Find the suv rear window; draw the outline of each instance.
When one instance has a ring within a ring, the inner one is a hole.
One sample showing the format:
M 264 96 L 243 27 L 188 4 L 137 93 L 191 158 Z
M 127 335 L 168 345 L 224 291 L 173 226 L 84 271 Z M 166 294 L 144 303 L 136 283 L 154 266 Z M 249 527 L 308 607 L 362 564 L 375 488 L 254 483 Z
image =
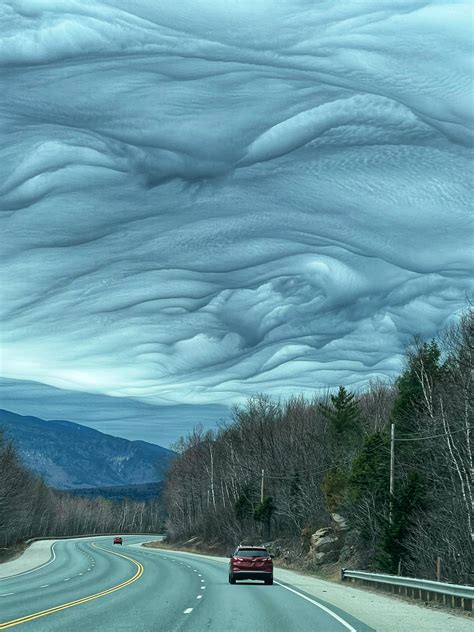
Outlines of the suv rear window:
M 268 557 L 268 552 L 264 549 L 237 549 L 234 555 L 240 557 Z

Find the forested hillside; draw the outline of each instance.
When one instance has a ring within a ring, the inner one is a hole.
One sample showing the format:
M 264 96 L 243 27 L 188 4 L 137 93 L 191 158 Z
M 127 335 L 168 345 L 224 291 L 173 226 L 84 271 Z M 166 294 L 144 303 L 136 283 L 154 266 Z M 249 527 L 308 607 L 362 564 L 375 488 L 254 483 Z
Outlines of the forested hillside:
M 205 543 L 236 544 L 245 536 L 283 543 L 291 555 L 305 561 L 306 566 L 317 566 L 325 557 L 324 552 L 311 556 L 311 547 L 317 545 L 313 533 L 320 529 L 326 544 L 341 538 L 341 546 L 333 560 L 377 570 L 435 578 L 437 561 L 441 579 L 461 583 L 472 583 L 473 536 L 472 443 L 472 368 L 473 313 L 470 309 L 455 326 L 430 343 L 415 340 L 407 353 L 405 369 L 393 385 L 374 383 L 366 392 L 355 394 L 341 386 L 337 393 L 311 400 L 300 397 L 278 402 L 262 395 L 250 399 L 245 406 L 234 408 L 232 422 L 211 433 L 196 429 L 177 446 L 179 454 L 170 471 L 166 488 L 169 539 L 176 541 L 196 537 Z M 392 424 L 394 429 L 393 494 L 390 490 Z
M 31 537 L 75 535 L 101 533 L 160 532 L 163 522 L 163 513 L 159 501 L 139 502 L 131 500 L 113 501 L 102 498 L 81 498 L 48 487 L 42 479 L 25 467 L 19 458 L 13 445 L 0 432 L 0 548 L 8 548 Z
M 173 452 L 163 447 L 143 441 L 130 441 L 123 438 L 113 436 L 73 422 L 61 420 L 44 420 L 36 417 L 19 415 L 5 410 L 0 410 L 0 427 L 6 438 L 12 441 L 24 465 L 41 476 L 49 486 L 59 489 L 76 489 L 98 487 L 123 486 L 157 482 L 163 480 L 167 469 L 174 456 Z

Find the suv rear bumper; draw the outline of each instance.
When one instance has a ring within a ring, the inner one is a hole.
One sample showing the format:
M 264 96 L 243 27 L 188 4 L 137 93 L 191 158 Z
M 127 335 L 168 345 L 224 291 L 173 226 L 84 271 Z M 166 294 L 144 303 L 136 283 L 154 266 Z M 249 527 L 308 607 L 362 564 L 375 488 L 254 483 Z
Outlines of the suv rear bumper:
M 252 579 L 261 580 L 269 580 L 273 579 L 273 574 L 272 572 L 252 570 L 238 571 L 240 570 L 233 570 L 231 572 L 235 580 L 239 581 L 240 580 Z

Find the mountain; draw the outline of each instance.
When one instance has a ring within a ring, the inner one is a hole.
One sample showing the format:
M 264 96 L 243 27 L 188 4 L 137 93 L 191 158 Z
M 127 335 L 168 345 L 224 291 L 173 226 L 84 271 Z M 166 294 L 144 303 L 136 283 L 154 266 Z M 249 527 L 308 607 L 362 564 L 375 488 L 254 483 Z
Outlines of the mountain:
M 73 489 L 107 487 L 124 487 L 162 481 L 174 456 L 173 452 L 160 446 L 142 441 L 132 441 L 112 436 L 73 422 L 59 420 L 47 421 L 31 416 L 23 416 L 0 409 L 0 426 L 7 438 L 12 440 L 24 464 L 30 469 L 40 474 L 50 486 L 60 489 Z

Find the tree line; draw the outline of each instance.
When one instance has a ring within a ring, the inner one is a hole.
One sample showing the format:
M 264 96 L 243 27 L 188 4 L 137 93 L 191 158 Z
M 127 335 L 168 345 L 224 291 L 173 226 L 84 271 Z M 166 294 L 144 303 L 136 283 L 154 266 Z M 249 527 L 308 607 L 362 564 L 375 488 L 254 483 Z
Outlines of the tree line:
M 170 469 L 165 489 L 168 539 L 175 541 L 198 537 L 205 541 L 231 546 L 246 537 L 259 537 L 268 541 L 284 539 L 303 553 L 310 534 L 329 523 L 336 512 L 347 520 L 359 563 L 368 569 L 435 579 L 437 557 L 442 560 L 442 580 L 472 584 L 471 565 L 474 553 L 472 375 L 473 312 L 470 308 L 456 324 L 430 343 L 415 339 L 407 352 L 404 371 L 393 383 L 372 382 L 364 392 L 354 393 L 341 386 L 337 392 L 308 400 L 301 396 L 278 402 L 264 394 L 250 398 L 244 406 L 234 407 L 230 423 L 222 423 L 217 430 L 205 432 L 199 427 L 175 445 L 178 455 Z M 391 427 L 395 428 L 393 445 L 391 441 Z M 395 457 L 391 468 L 391 446 Z
M 139 502 L 127 499 L 115 502 L 101 497 L 85 498 L 51 488 L 37 475 L 32 472 L 23 465 L 12 443 L 6 440 L 0 431 L 0 547 L 5 548 L 13 547 L 18 543 L 34 537 L 47 537 L 89 534 L 161 532 L 164 518 L 162 506 L 158 500 Z

